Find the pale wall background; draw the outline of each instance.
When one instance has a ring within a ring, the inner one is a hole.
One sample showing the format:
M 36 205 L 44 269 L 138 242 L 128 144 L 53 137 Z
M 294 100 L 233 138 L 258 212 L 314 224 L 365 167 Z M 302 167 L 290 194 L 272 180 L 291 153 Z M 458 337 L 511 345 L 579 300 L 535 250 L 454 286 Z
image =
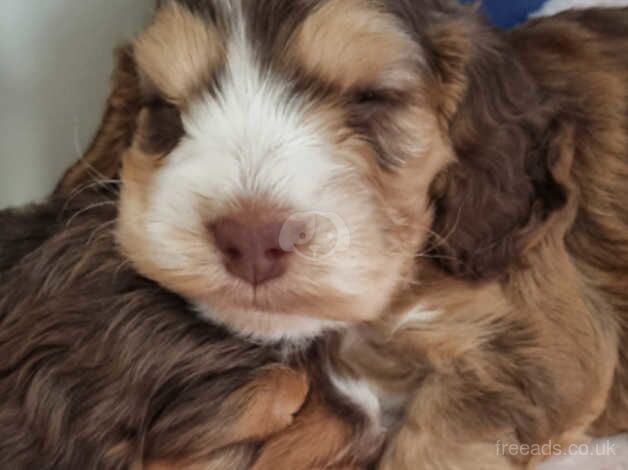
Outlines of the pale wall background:
M 77 159 L 88 144 L 99 122 L 108 88 L 108 80 L 112 66 L 112 51 L 115 46 L 138 31 L 149 18 L 154 0 L 0 0 L 0 207 L 19 204 L 45 196 L 53 187 L 56 180 L 70 163 Z

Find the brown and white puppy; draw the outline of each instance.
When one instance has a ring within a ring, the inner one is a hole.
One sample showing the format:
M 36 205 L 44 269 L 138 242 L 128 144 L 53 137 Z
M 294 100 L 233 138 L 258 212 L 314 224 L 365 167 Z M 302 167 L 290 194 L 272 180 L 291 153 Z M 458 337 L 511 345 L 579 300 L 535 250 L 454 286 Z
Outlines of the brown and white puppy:
M 134 54 L 146 96 L 135 141 L 124 157 L 118 239 L 124 252 L 141 272 L 194 302 L 206 317 L 254 338 L 298 340 L 318 335 L 321 331 L 377 318 L 411 273 L 415 255 L 426 240 L 431 219 L 428 186 L 452 155 L 439 133 L 438 118 L 431 110 L 422 72 L 427 66 L 420 45 L 404 27 L 399 14 L 376 3 L 358 0 L 322 2 L 165 2 L 151 26 L 135 41 Z
M 256 340 L 302 342 L 327 330 L 368 323 L 346 330 L 342 358 L 347 363 L 334 379 L 338 388 L 364 406 L 375 419 L 397 419 L 381 468 L 503 469 L 531 467 L 537 462 L 522 453 L 501 451 L 499 444 L 569 443 L 590 435 L 627 429 L 625 342 L 628 307 L 628 57 L 628 9 L 587 11 L 534 22 L 511 33 L 493 31 L 470 9 L 448 0 L 174 0 L 163 3 L 150 27 L 137 40 L 132 51 L 143 96 L 133 142 L 124 153 L 117 241 L 139 271 L 190 300 L 204 316 Z

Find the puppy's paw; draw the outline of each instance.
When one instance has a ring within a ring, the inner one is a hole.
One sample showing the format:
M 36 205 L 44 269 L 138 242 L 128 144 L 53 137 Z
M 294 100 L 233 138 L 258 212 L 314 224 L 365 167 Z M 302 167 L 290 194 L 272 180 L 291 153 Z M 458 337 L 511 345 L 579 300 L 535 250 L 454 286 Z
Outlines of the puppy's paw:
M 262 371 L 253 384 L 254 391 L 250 407 L 252 411 L 251 420 L 262 426 L 260 433 L 264 436 L 278 432 L 292 424 L 294 417 L 304 405 L 309 391 L 309 384 L 305 374 L 283 366 L 273 366 Z

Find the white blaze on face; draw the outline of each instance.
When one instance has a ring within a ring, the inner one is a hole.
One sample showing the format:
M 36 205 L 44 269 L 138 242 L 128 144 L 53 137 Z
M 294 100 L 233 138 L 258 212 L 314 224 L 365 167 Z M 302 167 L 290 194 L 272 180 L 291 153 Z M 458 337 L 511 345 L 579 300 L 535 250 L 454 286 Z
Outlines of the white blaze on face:
M 315 113 L 306 113 L 306 103 L 290 92 L 287 84 L 272 74 L 262 71 L 243 33 L 236 31 L 228 44 L 225 69 L 221 73 L 214 93 L 207 92 L 193 100 L 182 116 L 186 135 L 159 171 L 155 206 L 168 205 L 174 191 L 182 198 L 202 195 L 214 201 L 218 209 L 222 203 L 238 197 L 261 197 L 289 203 L 291 207 L 306 209 L 315 207 L 320 198 L 320 193 L 335 175 L 341 171 L 338 159 L 333 158 L 333 146 L 326 141 Z

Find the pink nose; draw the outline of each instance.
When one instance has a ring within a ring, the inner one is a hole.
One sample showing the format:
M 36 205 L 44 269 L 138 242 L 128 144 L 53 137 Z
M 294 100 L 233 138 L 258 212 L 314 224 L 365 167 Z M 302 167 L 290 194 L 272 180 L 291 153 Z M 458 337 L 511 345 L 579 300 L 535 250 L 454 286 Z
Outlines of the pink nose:
M 283 250 L 280 243 L 280 237 L 282 233 L 283 223 L 269 223 L 257 225 L 250 225 L 235 219 L 226 217 L 211 225 L 216 245 L 223 255 L 223 261 L 226 268 L 233 275 L 246 281 L 252 285 L 257 286 L 283 275 L 286 268 L 286 258 L 289 252 Z

